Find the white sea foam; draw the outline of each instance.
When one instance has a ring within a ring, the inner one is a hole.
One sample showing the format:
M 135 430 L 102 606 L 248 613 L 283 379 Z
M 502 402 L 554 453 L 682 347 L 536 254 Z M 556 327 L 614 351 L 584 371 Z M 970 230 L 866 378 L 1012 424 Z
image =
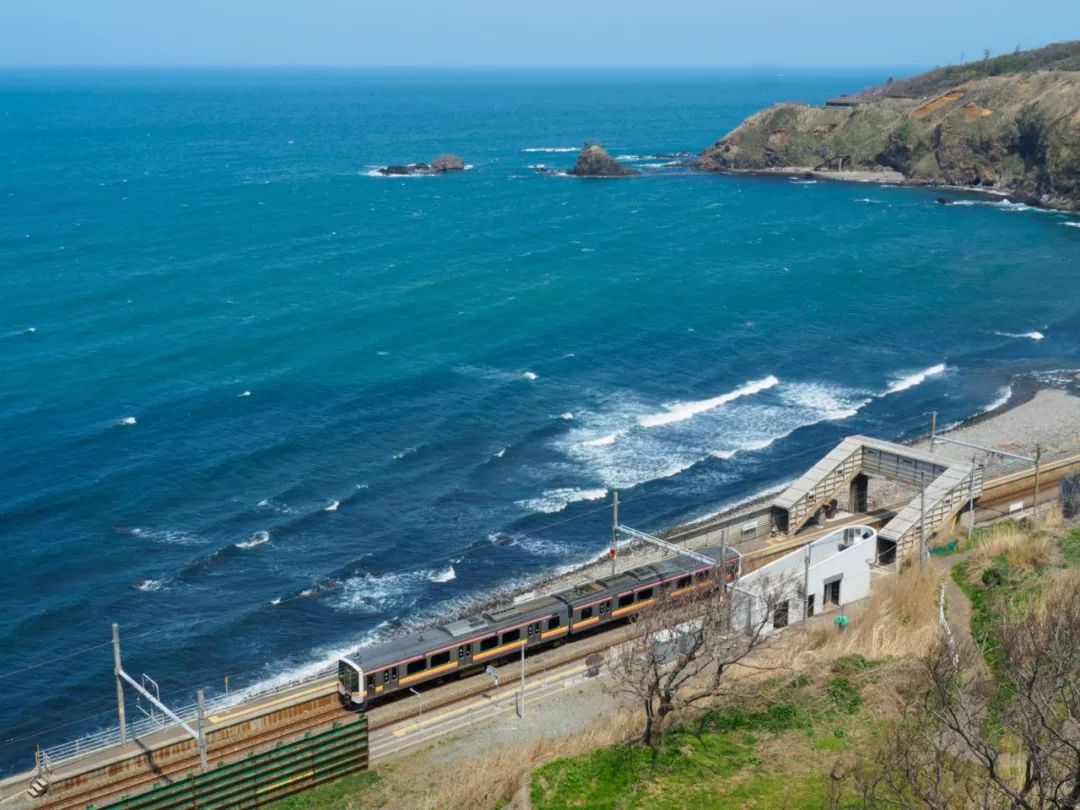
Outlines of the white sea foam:
M 591 488 L 587 489 L 575 488 L 557 488 L 544 491 L 541 497 L 516 501 L 516 505 L 530 512 L 553 513 L 561 512 L 572 503 L 587 501 L 601 500 L 607 496 L 608 492 L 607 488 Z
M 521 150 L 522 152 L 529 153 L 571 153 L 581 151 L 576 147 L 526 147 Z
M 1033 331 L 1022 333 L 1016 333 L 999 331 L 995 331 L 994 334 L 1005 337 L 1018 338 L 1028 338 L 1037 341 L 1044 340 L 1045 336 L 1041 331 Z
M 198 545 L 204 542 L 194 534 L 183 530 L 134 527 L 128 532 L 133 536 L 148 540 L 152 542 L 170 545 L 180 545 L 185 546 Z
M 538 375 L 531 371 L 527 371 L 522 374 L 523 378 L 530 381 L 534 381 L 538 379 Z
M 564 421 L 572 421 L 574 418 L 574 414 L 571 412 L 563 412 L 559 418 Z
M 945 363 L 940 363 L 918 372 L 895 378 L 890 383 L 886 393 L 896 393 L 907 390 L 921 384 L 929 378 L 944 373 L 947 367 Z
M 252 392 L 250 390 L 246 390 L 241 393 L 237 396 L 242 398 L 246 397 L 250 397 Z
M 328 512 L 334 512 L 338 510 L 340 503 L 338 500 L 331 500 L 323 509 L 323 511 Z
M 147 579 L 138 581 L 134 586 L 136 589 L 145 592 L 151 592 L 161 590 L 164 584 L 164 580 Z
M 613 432 L 597 438 L 583 441 L 581 442 L 582 446 L 589 447 L 600 447 L 613 445 L 616 441 L 619 435 L 619 432 Z
M 456 579 L 456 572 L 452 564 L 443 569 L 429 574 L 427 578 L 434 583 L 444 583 Z
M 1080 222 L 1066 222 L 1062 223 L 1064 226 L 1069 227 L 1080 228 Z
M 982 409 L 981 413 L 989 413 L 996 410 L 1006 404 L 1012 396 L 1012 387 L 1007 385 L 999 389 L 998 396 L 990 403 Z
M 638 419 L 638 425 L 648 428 L 666 425 L 686 420 L 746 396 L 751 396 L 776 385 L 780 382 L 775 376 L 770 375 L 763 379 L 749 382 L 728 393 L 708 399 L 690 402 L 682 402 L 665 405 L 666 411 L 645 416 Z
M 258 530 L 245 540 L 235 544 L 236 548 L 247 550 L 260 546 L 266 543 L 270 540 L 270 533 L 265 530 Z
M 503 447 L 494 454 L 494 458 L 500 458 L 504 457 L 505 453 L 506 453 L 508 448 Z
M 127 426 L 134 425 L 138 422 L 135 416 L 126 416 L 119 420 L 119 424 Z
M 270 604 L 275 606 L 280 604 L 282 600 L 282 598 L 280 597 L 276 597 L 270 601 Z

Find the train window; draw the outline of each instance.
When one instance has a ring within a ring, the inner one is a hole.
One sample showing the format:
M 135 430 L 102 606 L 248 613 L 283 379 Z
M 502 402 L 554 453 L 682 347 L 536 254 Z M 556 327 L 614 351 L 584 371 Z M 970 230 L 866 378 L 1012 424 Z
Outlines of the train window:
M 383 676 L 383 683 L 387 685 L 390 681 L 390 670 L 384 670 L 382 674 Z
M 527 629 L 527 633 L 530 637 L 534 635 L 535 629 L 534 625 L 529 625 Z
M 562 619 L 558 616 L 553 616 L 548 619 L 547 626 L 549 630 L 559 627 Z
M 450 658 L 450 651 L 448 650 L 436 654 L 431 657 L 431 666 L 433 667 L 440 666 L 449 662 Z
M 458 659 L 461 660 L 465 658 L 469 653 L 469 645 L 465 645 L 458 648 Z
M 638 597 L 639 601 L 647 600 L 652 598 L 654 594 L 654 589 L 651 587 L 638 591 Z
M 426 659 L 420 658 L 408 663 L 406 669 L 406 675 L 411 675 L 423 671 L 427 666 Z
M 521 634 L 520 629 L 515 629 L 504 632 L 502 636 L 502 643 L 508 643 L 516 641 L 520 638 Z
M 628 606 L 632 604 L 634 600 L 633 593 L 629 594 L 625 594 L 618 597 L 618 607 L 621 608 Z
M 375 684 L 375 675 L 369 674 L 366 680 L 366 685 L 368 689 L 373 688 Z
M 691 576 L 684 576 L 679 579 L 676 584 L 676 589 L 681 589 L 687 587 L 691 584 Z
M 583 620 L 591 618 L 593 615 L 593 608 L 590 606 L 581 609 L 581 613 L 580 618 Z
M 699 583 L 704 581 L 708 575 L 708 571 L 699 571 L 694 574 L 694 580 Z
M 485 651 L 490 650 L 498 646 L 498 636 L 492 636 L 481 640 L 480 645 L 480 650 Z

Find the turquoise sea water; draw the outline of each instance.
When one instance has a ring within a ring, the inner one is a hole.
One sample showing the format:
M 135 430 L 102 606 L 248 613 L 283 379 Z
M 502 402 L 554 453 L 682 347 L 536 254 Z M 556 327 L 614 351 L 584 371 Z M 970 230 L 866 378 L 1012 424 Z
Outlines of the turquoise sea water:
M 129 670 L 154 675 L 166 699 L 186 703 L 195 687 L 247 686 L 310 671 L 340 651 L 593 556 L 608 543 L 604 499 L 619 489 L 625 522 L 650 530 L 705 513 L 793 477 L 848 432 L 897 437 L 926 427 L 930 408 L 946 423 L 966 418 L 1041 380 L 1064 381 L 1080 364 L 1080 231 L 1073 218 L 951 192 L 694 174 L 655 154 L 701 150 L 758 108 L 779 100 L 815 101 L 886 79 L 876 72 L 498 73 L 496 72 L 0 73 L 0 529 L 5 567 L 0 597 L 0 765 L 25 766 L 33 749 L 109 723 L 113 694 L 108 624 L 120 622 Z M 568 167 L 585 139 L 601 140 L 644 172 L 628 181 L 585 181 L 537 173 L 530 166 Z M 383 164 L 429 159 L 444 151 L 460 153 L 473 168 L 457 176 L 404 178 L 371 176 Z M 943 192 L 963 204 L 935 205 Z

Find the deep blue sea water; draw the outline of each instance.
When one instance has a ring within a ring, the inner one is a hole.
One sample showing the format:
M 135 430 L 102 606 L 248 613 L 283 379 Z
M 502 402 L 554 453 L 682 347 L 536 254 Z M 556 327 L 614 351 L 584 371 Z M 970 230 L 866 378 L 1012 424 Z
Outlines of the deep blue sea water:
M 129 670 L 154 675 L 166 700 L 187 703 L 195 686 L 251 685 L 309 670 L 377 633 L 436 618 L 461 604 L 591 557 L 607 545 L 609 491 L 619 489 L 624 521 L 650 530 L 711 511 L 795 476 L 846 433 L 897 437 L 926 427 L 930 408 L 946 423 L 972 416 L 1033 379 L 1080 366 L 1080 231 L 1074 218 L 947 192 L 964 205 L 934 205 L 941 191 L 691 174 L 652 154 L 703 149 L 753 111 L 780 99 L 813 102 L 887 78 L 879 72 L 182 72 L 11 72 L 0 74 L 0 538 L 5 563 L 0 598 L 0 765 L 27 766 L 35 743 L 50 744 L 108 723 L 114 706 L 108 625 L 120 622 Z M 643 176 L 618 182 L 538 175 L 530 166 L 568 167 L 587 138 L 636 159 Z M 427 159 L 449 150 L 473 166 L 458 176 L 403 178 L 370 176 L 378 165 Z

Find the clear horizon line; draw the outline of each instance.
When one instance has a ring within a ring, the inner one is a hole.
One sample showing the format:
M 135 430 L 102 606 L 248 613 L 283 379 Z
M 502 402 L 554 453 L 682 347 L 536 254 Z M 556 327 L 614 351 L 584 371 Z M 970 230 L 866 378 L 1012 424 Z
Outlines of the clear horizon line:
M 37 64 L 0 63 L 0 70 L 51 70 L 64 71 L 97 70 L 217 70 L 225 71 L 258 70 L 272 71 L 291 70 L 435 70 L 458 71 L 496 70 L 525 71 L 651 71 L 708 70 L 896 70 L 900 69 L 929 70 L 926 66 L 890 64 L 785 64 L 779 63 L 675 65 L 518 65 L 492 64 L 461 65 L 425 64 L 187 64 L 180 63 Z

